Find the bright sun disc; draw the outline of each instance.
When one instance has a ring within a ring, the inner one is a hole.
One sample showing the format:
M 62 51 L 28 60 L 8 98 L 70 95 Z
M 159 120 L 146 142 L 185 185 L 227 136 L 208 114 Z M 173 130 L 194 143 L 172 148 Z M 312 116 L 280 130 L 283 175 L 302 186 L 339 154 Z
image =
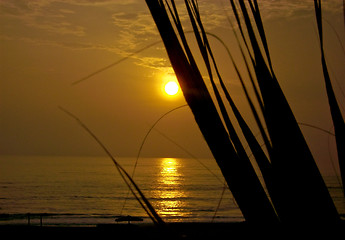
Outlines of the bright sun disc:
M 168 82 L 165 86 L 165 92 L 169 95 L 173 95 L 177 94 L 177 93 L 179 89 L 179 87 L 177 83 L 173 81 Z

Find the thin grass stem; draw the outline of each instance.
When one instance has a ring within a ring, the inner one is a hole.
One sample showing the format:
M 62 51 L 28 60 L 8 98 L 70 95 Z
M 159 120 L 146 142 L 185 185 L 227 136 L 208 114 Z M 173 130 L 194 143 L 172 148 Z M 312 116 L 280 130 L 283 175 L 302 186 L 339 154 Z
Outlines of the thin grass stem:
M 120 174 L 120 175 L 128 187 L 131 191 L 133 195 L 137 200 L 141 206 L 155 224 L 164 224 L 164 222 L 144 195 L 138 186 L 127 172 L 117 161 L 112 155 L 110 152 L 94 133 L 77 117 L 73 114 L 67 110 L 59 106 L 59 109 L 64 112 L 69 116 L 76 120 L 77 122 L 100 146 L 110 158 L 114 164 Z M 136 190 L 140 196 L 140 199 L 137 195 L 134 190 L 135 189 Z M 135 186 L 133 190 L 132 186 Z

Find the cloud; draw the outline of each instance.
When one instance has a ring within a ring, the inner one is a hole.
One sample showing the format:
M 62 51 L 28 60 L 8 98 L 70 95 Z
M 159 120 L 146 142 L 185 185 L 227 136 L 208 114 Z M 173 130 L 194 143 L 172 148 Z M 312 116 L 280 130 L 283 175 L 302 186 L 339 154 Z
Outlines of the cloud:
M 16 21 L 18 26 L 20 24 L 24 27 L 28 27 L 42 30 L 49 33 L 64 35 L 85 36 L 85 28 L 81 26 L 76 25 L 69 21 L 67 19 L 66 15 L 73 13 L 73 10 L 65 9 L 56 9 L 50 5 L 54 1 L 29 1 L 19 0 L 17 1 L 1 1 L 0 6 L 0 11 L 2 14 L 2 20 L 5 22 L 9 20 L 13 22 Z
M 63 35 L 72 35 L 80 37 L 85 36 L 85 28 L 81 26 L 73 26 L 73 24 L 69 22 L 65 21 L 57 22 L 59 21 L 51 21 L 47 20 L 43 22 L 35 21 L 31 21 L 33 22 L 26 24 L 29 26 L 46 31 L 46 32 L 58 34 Z
M 17 38 L 19 37 L 11 37 L 4 35 L 0 35 L 0 40 L 13 41 L 15 40 L 24 42 L 29 43 L 35 45 L 42 46 L 46 45 L 47 46 L 53 46 L 65 48 L 75 50 L 101 50 L 116 53 L 120 52 L 120 49 L 116 48 L 116 47 L 103 44 L 97 44 L 89 42 L 66 41 L 61 41 L 47 40 L 39 38 L 25 37 Z
M 74 11 L 70 9 L 59 9 L 59 13 L 60 12 L 64 14 L 66 13 L 67 14 L 75 14 L 75 11 Z
M 259 0 L 258 3 L 260 10 L 262 18 L 267 21 L 268 20 L 283 19 L 288 21 L 291 20 L 308 17 L 314 15 L 314 2 L 311 0 Z M 224 0 L 216 1 L 211 2 L 206 0 L 200 0 L 199 3 L 199 7 L 201 14 L 202 19 L 206 28 L 210 31 L 215 28 L 228 28 L 227 17 L 228 16 L 232 19 L 234 19 L 231 6 L 228 0 Z M 341 13 L 343 10 L 342 1 L 335 0 L 322 1 L 322 6 L 323 12 L 331 14 L 337 13 Z M 250 12 L 249 3 L 247 7 Z
M 56 40 L 56 45 L 67 45 L 63 43 L 68 42 L 70 46 L 78 46 L 82 44 L 94 44 L 96 49 L 100 45 L 106 45 L 104 39 L 116 36 L 113 40 L 113 45 L 123 49 L 119 53 L 125 55 L 130 52 L 147 43 L 158 36 L 152 19 L 144 2 L 139 0 L 122 1 L 106 0 L 99 1 L 85 0 L 38 0 L 34 1 L 24 0 L 5 0 L 0 2 L 0 20 L 2 25 L 6 26 L 6 30 L 2 32 L 2 36 L 6 35 L 8 38 L 27 39 L 31 39 L 35 42 L 40 42 L 52 43 Z M 100 35 L 100 29 L 104 30 Z M 109 47 L 104 48 L 108 51 Z
M 0 3 L 0 7 L 1 21 L 5 22 L 9 20 L 19 22 L 25 26 L 44 30 L 49 33 L 65 35 L 84 36 L 86 30 L 89 26 L 85 25 L 89 21 L 83 21 L 89 12 L 91 14 L 98 11 L 103 11 L 104 14 L 109 14 L 109 19 L 112 16 L 107 11 L 115 11 L 119 8 L 123 8 L 136 2 L 135 0 L 124 1 L 102 0 L 37 0 L 33 1 L 27 0 L 18 0 L 14 1 L 10 0 L 2 0 Z
M 88 49 L 95 49 L 113 52 L 124 57 L 160 39 L 157 29 L 144 1 L 140 0 L 119 1 L 111 0 L 40 0 L 33 1 L 27 0 L 1 0 L 0 5 L 0 20 L 3 27 L 1 35 L 2 39 L 15 39 L 28 42 L 33 44 L 50 45 L 79 50 Z M 289 0 L 260 0 L 259 4 L 264 20 L 282 17 L 289 19 L 305 16 L 307 14 L 313 14 L 313 1 Z M 199 6 L 203 22 L 207 31 L 211 32 L 216 29 L 224 29 L 228 32 L 230 27 L 227 21 L 227 15 L 231 15 L 231 8 L 228 0 L 217 1 L 199 0 Z M 166 59 L 165 51 L 163 47 L 150 52 L 149 57 L 142 54 L 134 56 L 138 65 L 146 67 L 163 69 L 170 64 Z M 183 1 L 178 1 L 177 6 L 181 13 L 180 17 L 186 31 L 191 30 L 188 14 L 185 9 Z M 323 4 L 324 10 L 330 12 L 341 11 L 341 1 L 329 0 Z
M 157 31 L 151 16 L 147 11 L 135 12 L 131 11 L 129 12 L 117 12 L 112 15 L 113 24 L 119 29 L 119 38 L 117 42 L 121 45 L 125 45 L 127 49 L 132 50 L 137 48 L 138 46 L 156 39 L 159 35 Z
M 258 2 L 261 14 L 264 19 L 281 18 L 288 20 L 299 18 L 303 18 L 310 15 L 314 14 L 314 2 L 310 0 L 260 0 Z M 324 12 L 342 12 L 342 2 L 337 0 L 329 0 L 327 1 L 323 1 L 322 7 Z
M 157 57 L 135 57 L 140 61 L 137 61 L 137 65 L 145 67 L 159 70 L 163 72 L 165 72 L 167 68 L 170 68 L 170 63 L 167 58 Z

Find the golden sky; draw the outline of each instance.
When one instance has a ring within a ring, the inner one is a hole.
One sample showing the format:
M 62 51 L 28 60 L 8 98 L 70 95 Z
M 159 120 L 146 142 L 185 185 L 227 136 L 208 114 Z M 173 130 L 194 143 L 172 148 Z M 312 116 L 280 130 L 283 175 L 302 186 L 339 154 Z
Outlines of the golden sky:
M 144 0 L 105 0 L 101 1 L 83 0 L 0 0 L 0 154 L 79 155 L 98 155 L 103 153 L 97 144 L 72 120 L 57 108 L 62 106 L 76 115 L 96 134 L 115 156 L 136 156 L 143 138 L 153 123 L 166 112 L 185 103 L 182 94 L 171 98 L 163 93 L 163 83 L 173 75 L 162 43 L 158 43 L 118 64 L 76 85 L 70 84 L 143 48 L 161 40 Z M 323 81 L 313 1 L 281 0 L 259 0 L 260 5 L 276 74 L 298 121 L 314 125 L 331 131 L 331 121 Z M 324 3 L 324 23 L 327 59 L 338 100 L 344 107 L 344 82 L 345 76 L 344 59 L 345 31 L 341 0 L 331 0 Z M 209 157 L 210 153 L 194 121 L 189 108 L 184 107 L 168 115 L 157 124 L 157 129 L 199 157 Z M 240 64 L 241 60 L 230 26 L 227 22 L 226 15 L 231 15 L 229 3 L 225 0 L 211 1 L 198 1 L 206 29 L 224 40 Z M 230 91 L 249 123 L 253 123 L 247 105 L 243 98 L 243 93 L 229 59 L 219 41 L 210 40 L 223 76 L 228 82 Z M 317 130 L 302 126 L 313 153 L 321 164 L 329 166 L 329 145 L 334 156 L 334 139 Z M 152 131 L 141 153 L 146 156 L 189 156 L 156 131 Z M 190 25 L 185 25 L 186 31 L 191 30 Z M 182 14 L 183 21 L 188 18 Z

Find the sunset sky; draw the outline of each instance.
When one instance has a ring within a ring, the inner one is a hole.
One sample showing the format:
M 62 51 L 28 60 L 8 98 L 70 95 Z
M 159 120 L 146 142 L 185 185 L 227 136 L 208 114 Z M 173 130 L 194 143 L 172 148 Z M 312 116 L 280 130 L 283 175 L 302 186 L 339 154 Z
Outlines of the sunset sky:
M 0 0 L 0 154 L 7 155 L 104 155 L 99 146 L 75 121 L 59 110 L 58 106 L 62 106 L 80 118 L 117 157 L 136 156 L 143 138 L 154 122 L 165 113 L 185 103 L 182 93 L 170 97 L 163 92 L 165 82 L 174 75 L 157 30 L 144 0 L 105 0 L 101 1 L 83 0 Z M 299 122 L 311 124 L 333 132 L 323 80 L 313 0 L 259 0 L 260 6 L 276 75 Z M 149 137 L 142 151 L 142 156 L 154 156 L 189 157 L 186 153 L 168 140 L 161 132 L 199 158 L 211 156 L 188 107 L 184 107 L 173 112 L 160 121 Z M 344 18 L 341 0 L 330 0 L 323 3 L 325 43 L 326 55 L 335 91 L 344 113 L 345 69 L 345 54 L 344 50 L 345 38 Z M 227 21 L 226 15 L 232 16 L 229 2 L 225 0 L 211 1 L 199 1 L 201 14 L 207 31 L 215 34 L 225 41 L 237 60 L 241 61 L 231 27 Z M 243 92 L 223 47 L 215 39 L 210 40 L 223 75 L 235 100 L 249 124 L 253 124 L 247 104 L 243 98 Z M 324 169 L 330 169 L 329 155 L 335 156 L 334 138 L 325 133 L 305 126 L 301 126 L 318 164 Z M 130 58 L 75 85 L 71 84 L 132 54 Z M 132 53 L 153 44 L 153 46 L 137 54 Z M 192 29 L 186 24 L 185 31 Z M 186 14 L 181 17 L 186 20 Z

